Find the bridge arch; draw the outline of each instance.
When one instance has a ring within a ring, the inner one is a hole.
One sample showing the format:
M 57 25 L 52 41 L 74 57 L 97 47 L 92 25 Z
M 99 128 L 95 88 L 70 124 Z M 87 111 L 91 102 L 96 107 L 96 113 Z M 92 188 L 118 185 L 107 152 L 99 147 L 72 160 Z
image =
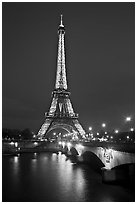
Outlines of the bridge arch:
M 70 150 L 71 155 L 74 156 L 75 156 L 79 155 L 78 152 L 75 147 L 71 147 Z
M 58 128 L 65 130 L 67 133 L 73 133 L 75 131 L 73 126 L 72 126 L 68 124 L 62 123 L 55 123 L 57 124 L 52 124 L 50 128 L 49 129 L 46 134 L 47 134 L 51 131 Z
M 86 151 L 81 155 L 83 159 L 83 162 L 85 162 L 89 164 L 92 168 L 92 169 L 97 171 L 101 171 L 101 168 L 104 167 L 105 167 L 105 165 L 99 157 L 94 153 L 90 151 Z

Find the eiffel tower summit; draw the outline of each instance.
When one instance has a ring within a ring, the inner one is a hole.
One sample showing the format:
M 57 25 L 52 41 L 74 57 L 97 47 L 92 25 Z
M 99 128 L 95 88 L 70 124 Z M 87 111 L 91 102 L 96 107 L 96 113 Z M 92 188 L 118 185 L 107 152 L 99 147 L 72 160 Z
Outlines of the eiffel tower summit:
M 85 138 L 85 132 L 78 119 L 79 117 L 77 113 L 75 113 L 70 99 L 70 92 L 68 91 L 67 78 L 66 74 L 65 53 L 65 28 L 63 24 L 63 17 L 61 14 L 60 24 L 58 28 L 58 43 L 57 64 L 57 69 L 56 76 L 55 87 L 52 93 L 52 99 L 51 104 L 49 110 L 45 114 L 45 120 L 40 129 L 37 135 L 39 139 L 45 138 L 49 132 L 55 129 L 59 128 L 64 130 L 68 133 L 66 135 L 70 137 L 71 135 L 71 139 L 74 140 Z

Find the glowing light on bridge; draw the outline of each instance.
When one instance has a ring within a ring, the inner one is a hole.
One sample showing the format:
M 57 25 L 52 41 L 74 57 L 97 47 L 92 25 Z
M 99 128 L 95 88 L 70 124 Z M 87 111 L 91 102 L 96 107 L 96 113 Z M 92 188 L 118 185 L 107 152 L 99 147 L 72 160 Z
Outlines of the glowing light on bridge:
M 71 146 L 73 145 L 69 142 L 68 141 L 67 146 L 71 147 L 69 146 Z
M 76 148 L 83 149 L 84 147 L 84 146 L 80 144 L 75 145 L 78 147 Z
M 67 144 L 67 145 L 69 152 L 72 145 L 69 141 Z
M 63 140 L 62 145 L 64 149 L 65 146 L 65 142 Z

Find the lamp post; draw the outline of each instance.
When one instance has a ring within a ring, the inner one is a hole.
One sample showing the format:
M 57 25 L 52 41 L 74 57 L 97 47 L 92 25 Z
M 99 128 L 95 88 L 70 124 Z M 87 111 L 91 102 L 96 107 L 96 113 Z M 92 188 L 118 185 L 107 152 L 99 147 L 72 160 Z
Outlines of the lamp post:
M 129 115 L 127 118 L 126 116 L 126 121 L 128 124 L 130 124 L 131 120 L 131 117 Z M 131 126 L 129 125 L 128 126 L 128 136 L 126 137 L 128 142 L 130 138 L 129 136 L 130 134 L 129 128 Z
M 105 134 L 106 123 L 102 123 L 102 129 L 103 127 L 102 136 L 103 138 Z
M 92 131 L 92 127 L 90 125 L 89 130 L 89 140 L 91 140 Z
M 119 130 L 116 129 L 115 132 L 116 134 L 119 133 Z
M 129 117 L 126 117 L 126 121 L 128 122 L 131 121 L 131 117 L 127 116 Z
M 105 128 L 106 126 L 106 124 L 104 123 L 102 123 L 102 127 Z

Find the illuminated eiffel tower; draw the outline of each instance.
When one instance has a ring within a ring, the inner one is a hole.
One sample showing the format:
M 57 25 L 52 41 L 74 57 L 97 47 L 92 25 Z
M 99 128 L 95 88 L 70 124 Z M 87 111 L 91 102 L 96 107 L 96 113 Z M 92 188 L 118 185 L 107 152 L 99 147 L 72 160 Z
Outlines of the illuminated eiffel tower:
M 45 138 L 47 134 L 48 133 L 52 130 L 57 128 L 61 128 L 65 130 L 71 135 L 74 140 L 76 139 L 85 138 L 85 132 L 78 120 L 78 114 L 75 113 L 72 106 L 70 99 L 70 93 L 68 90 L 66 75 L 65 58 L 65 46 L 64 42 L 65 30 L 62 19 L 62 14 L 61 16 L 61 20 L 60 24 L 58 28 L 58 49 L 57 66 L 56 81 L 54 90 L 52 93 L 52 100 L 51 105 L 48 112 L 46 113 L 45 114 L 45 120 L 39 131 L 37 135 L 39 139 Z

